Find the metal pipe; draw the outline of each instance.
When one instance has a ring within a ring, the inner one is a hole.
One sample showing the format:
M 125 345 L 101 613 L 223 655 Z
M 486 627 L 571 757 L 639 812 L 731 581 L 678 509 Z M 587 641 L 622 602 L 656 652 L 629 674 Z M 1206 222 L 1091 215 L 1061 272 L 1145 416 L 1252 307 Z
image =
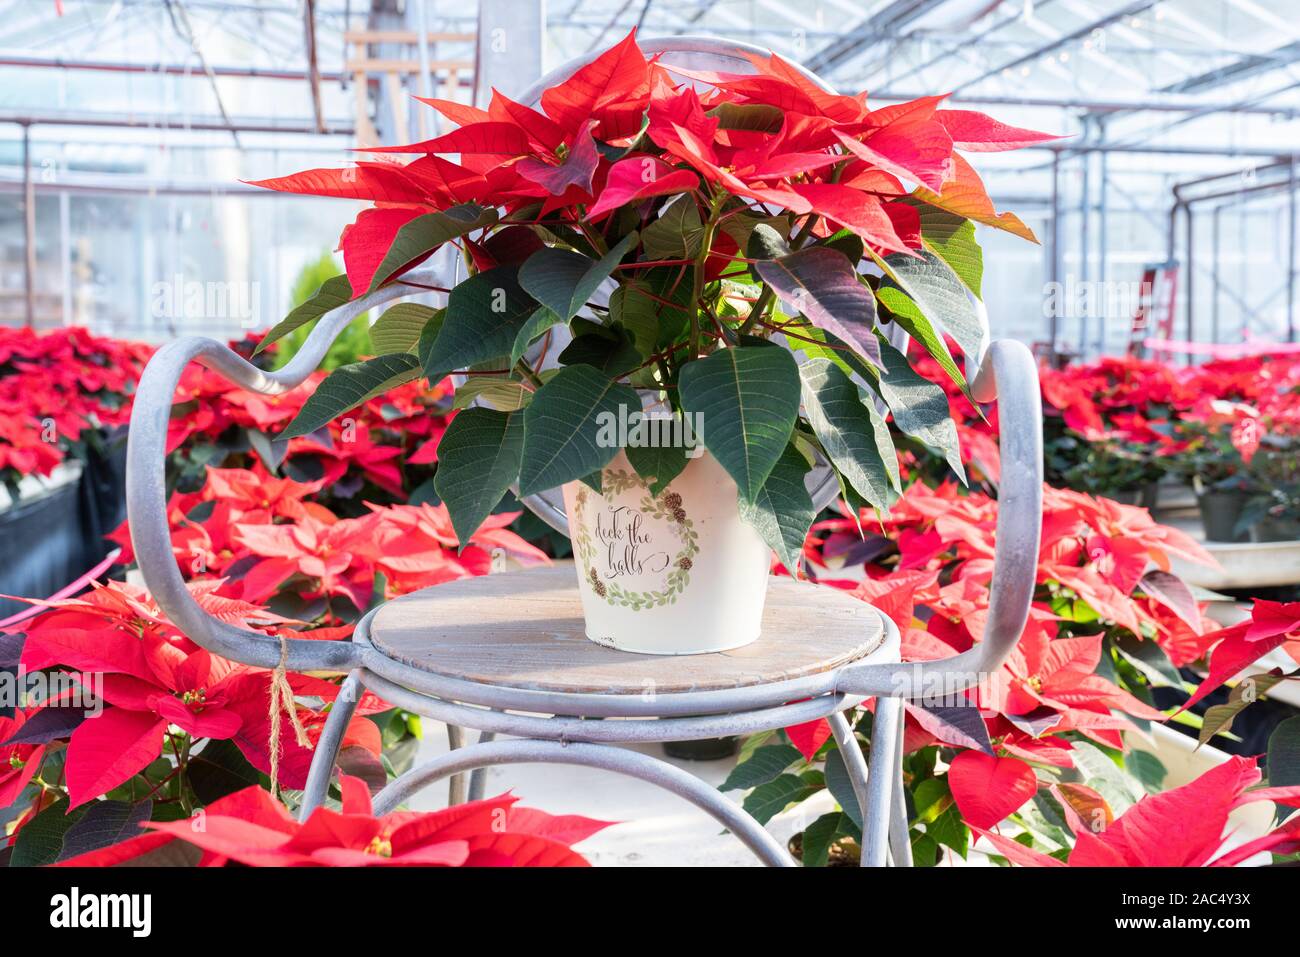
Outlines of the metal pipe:
M 22 130 L 23 196 L 24 230 L 24 270 L 25 324 L 29 329 L 35 326 L 35 265 L 36 261 L 35 246 L 35 193 L 32 175 L 30 129 L 30 124 L 23 124 Z
M 1098 153 L 1099 179 L 1098 222 L 1098 252 L 1099 278 L 1104 289 L 1108 278 L 1108 213 L 1109 185 L 1108 156 L 1104 150 Z M 1096 351 L 1098 355 L 1105 355 L 1107 340 L 1107 330 L 1104 318 L 1097 326 Z M 1098 142 L 1105 140 L 1105 120 L 1101 117 L 1094 118 L 1098 131 Z
M 1009 62 L 996 67 L 964 83 L 965 87 L 972 87 L 986 80 L 997 76 L 1005 70 L 1010 70 L 1037 60 L 1046 54 L 1069 44 L 1122 19 L 1136 15 L 1156 5 L 1159 0 L 1137 0 L 1094 21 L 1088 22 L 1072 31 L 1055 37 L 1049 42 Z
M 476 744 L 442 756 L 406 772 L 388 784 L 374 799 L 374 814 L 379 815 L 390 813 L 425 787 L 449 774 L 491 766 L 525 763 L 565 764 L 602 769 L 640 779 L 679 796 L 705 811 L 746 845 L 761 861 L 770 866 L 794 866 L 794 862 L 785 848 L 750 815 L 711 786 L 692 774 L 662 760 L 636 751 L 583 743 L 562 744 L 544 740 L 504 740 Z
M 1186 341 L 1195 342 L 1194 291 L 1195 286 L 1193 273 L 1194 257 L 1194 212 L 1189 204 L 1185 209 L 1185 241 L 1186 245 L 1185 264 L 1186 268 L 1185 293 L 1186 325 Z M 1186 357 L 1187 364 L 1191 365 L 1195 361 L 1193 355 L 1189 352 Z
M 46 69 L 201 77 L 191 66 L 169 64 L 159 65 L 78 59 L 48 58 L 5 55 L 0 57 L 0 67 L 16 67 L 26 69 Z M 310 73 L 305 71 L 231 66 L 211 66 L 211 72 L 217 76 L 226 77 L 277 80 L 302 82 L 310 79 Z M 320 79 L 338 82 L 344 79 L 343 74 L 336 72 L 320 73 Z
M 1288 265 L 1287 288 L 1287 342 L 1295 342 L 1297 334 L 1295 308 L 1297 225 L 1297 172 L 1295 159 L 1293 156 L 1289 171 L 1288 216 Z
M 417 47 L 420 66 L 420 83 L 421 95 L 427 99 L 433 96 L 431 81 L 430 54 L 428 42 L 428 37 L 426 0 L 414 0 L 417 35 Z
M 949 102 L 978 105 L 1087 110 L 1100 113 L 1135 111 L 1174 112 L 1199 112 L 1203 111 L 1275 116 L 1294 118 L 1300 115 L 1300 108 L 1285 106 L 1272 107 L 1256 105 L 1243 105 L 1236 101 L 1227 101 L 1207 103 L 1192 97 L 1172 97 L 1148 100 L 1126 100 L 1086 99 L 1067 97 L 968 94 L 957 91 L 948 98 Z M 883 102 L 904 102 L 922 98 L 929 94 L 924 91 L 872 91 L 871 100 Z
M 9 113 L 0 115 L 0 123 L 12 123 L 22 125 L 41 125 L 152 129 L 173 131 L 238 132 L 300 134 L 312 135 L 321 132 L 331 135 L 350 136 L 356 131 L 350 126 L 336 126 L 318 132 L 311 124 L 295 126 L 264 121 L 249 121 L 233 120 L 228 123 L 220 118 L 204 118 L 177 123 L 172 118 L 161 116 L 146 117 L 105 114 L 42 114 L 34 115 Z
M 1082 159 L 1082 171 L 1080 205 L 1080 233 L 1079 276 L 1082 283 L 1088 283 L 1090 276 L 1090 261 L 1089 224 L 1091 212 L 1090 178 L 1091 154 L 1083 154 Z M 1085 356 L 1088 348 L 1088 329 L 1090 318 L 1084 309 L 1084 314 L 1080 317 L 1079 350 L 1081 356 Z M 1102 317 L 1097 317 L 1098 322 L 1104 321 Z M 1087 128 L 1088 123 L 1085 127 L 1085 137 Z
M 900 698 L 882 697 L 877 699 L 872 732 L 867 782 L 868 806 L 864 811 L 861 867 L 884 867 L 887 862 L 891 822 L 890 805 L 895 790 L 893 780 L 900 772 L 897 766 L 903 703 Z
M 1050 230 L 1051 259 L 1049 266 L 1050 281 L 1054 288 L 1059 288 L 1061 259 L 1060 246 L 1060 153 L 1053 155 L 1051 166 L 1052 175 L 1051 200 L 1052 216 Z M 1054 362 L 1057 352 L 1059 325 L 1059 310 L 1054 309 L 1049 319 L 1049 362 Z
M 321 78 L 319 69 L 315 29 L 315 0 L 305 0 L 303 7 L 304 25 L 304 42 L 307 54 L 310 95 L 317 132 L 324 132 L 325 128 L 322 109 L 320 83 Z
M 1220 342 L 1220 285 L 1219 276 L 1221 252 L 1220 233 L 1222 205 L 1218 205 L 1212 211 L 1211 266 L 1213 285 L 1211 303 L 1211 342 L 1216 344 Z

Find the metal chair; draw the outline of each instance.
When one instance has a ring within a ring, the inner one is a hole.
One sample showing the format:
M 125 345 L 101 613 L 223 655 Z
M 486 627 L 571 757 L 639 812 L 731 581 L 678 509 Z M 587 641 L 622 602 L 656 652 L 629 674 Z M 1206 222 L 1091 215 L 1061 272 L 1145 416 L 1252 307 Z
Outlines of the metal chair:
M 585 765 L 630 775 L 676 793 L 710 813 L 768 865 L 793 865 L 788 851 L 740 807 L 689 773 L 658 759 L 613 745 L 749 734 L 827 717 L 863 811 L 863 866 L 910 865 L 911 853 L 901 774 L 904 701 L 938 687 L 953 693 L 996 673 L 1024 630 L 1035 585 L 1042 509 L 1041 408 L 1036 363 L 1024 344 L 1000 339 L 973 362 L 972 392 L 979 401 L 999 400 L 1001 470 L 991 605 L 983 640 L 971 650 L 942 661 L 901 663 L 898 628 L 872 607 L 826 588 L 809 600 L 809 584 L 774 579 L 768 601 L 772 624 L 750 650 L 672 659 L 624 654 L 584 641 L 575 584 L 556 577 L 568 569 L 529 571 L 450 583 L 387 603 L 363 617 L 351 642 L 288 640 L 284 663 L 291 671 L 348 673 L 317 745 L 301 810 L 304 819 L 324 799 L 345 729 L 364 687 L 404 709 L 481 732 L 477 742 L 454 750 L 393 780 L 375 798 L 376 813 L 388 812 L 422 788 L 449 775 L 471 772 L 470 797 L 481 796 L 487 766 L 533 762 Z M 194 642 L 225 658 L 269 669 L 281 664 L 282 641 L 213 619 L 190 597 L 172 554 L 166 508 L 165 447 L 172 398 L 185 366 L 196 360 L 245 389 L 272 395 L 296 387 L 316 368 L 335 337 L 360 313 L 419 290 L 396 282 L 324 315 L 292 361 L 278 372 L 261 371 L 215 340 L 195 336 L 166 344 L 152 358 L 139 384 L 130 426 L 127 491 L 131 533 L 141 572 L 157 603 Z M 758 48 L 704 38 L 675 38 L 642 44 L 647 51 L 682 57 L 704 69 L 749 70 L 741 52 Z M 843 713 L 869 697 L 876 697 L 869 766 Z M 526 503 L 557 526 L 563 515 L 553 499 Z M 535 100 L 541 89 L 583 65 L 579 60 L 546 77 L 522 100 Z M 484 608 L 496 608 L 491 628 L 472 631 Z M 430 269 L 407 276 L 415 284 L 429 281 Z M 825 505 L 825 482 L 817 482 L 817 500 Z

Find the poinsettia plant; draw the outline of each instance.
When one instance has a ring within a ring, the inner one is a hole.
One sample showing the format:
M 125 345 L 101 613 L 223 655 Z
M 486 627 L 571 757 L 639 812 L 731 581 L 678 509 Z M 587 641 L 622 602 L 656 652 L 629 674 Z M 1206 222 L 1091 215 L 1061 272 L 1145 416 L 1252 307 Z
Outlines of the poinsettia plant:
M 538 110 L 495 92 L 486 110 L 443 100 L 425 101 L 459 127 L 425 142 L 367 149 L 382 158 L 342 170 L 314 170 L 257 183 L 270 189 L 373 201 L 340 238 L 347 268 L 270 332 L 268 344 L 354 297 L 406 281 L 407 272 L 449 243 L 461 252 L 467 274 L 439 308 L 402 302 L 378 318 L 372 335 L 382 354 L 332 373 L 282 435 L 305 436 L 364 399 L 418 377 L 459 376 L 456 416 L 440 443 L 436 487 L 464 541 L 515 485 L 524 496 L 583 479 L 594 485 L 619 446 L 598 436 L 603 413 L 634 418 L 656 403 L 661 415 L 689 417 L 705 447 L 734 478 L 751 520 L 789 565 L 815 516 L 801 478 L 818 459 L 831 463 L 849 500 L 885 510 L 901 490 L 896 454 L 882 415 L 889 410 L 900 429 L 959 464 L 956 433 L 937 387 L 924 382 L 877 331 L 877 324 L 897 323 L 928 351 L 959 390 L 966 382 L 944 340 L 945 331 L 974 360 L 982 354 L 985 331 L 976 309 L 982 271 L 975 222 L 1034 239 L 1014 214 L 996 212 L 978 176 L 958 151 L 1010 150 L 1050 138 L 969 111 L 941 109 L 941 96 L 872 109 L 865 95 L 830 94 L 780 56 L 750 56 L 753 74 L 700 72 L 646 58 L 632 34 L 543 94 Z M 642 446 L 624 442 L 631 466 L 657 493 L 687 465 L 686 449 Z M 409 282 L 413 295 L 432 287 Z

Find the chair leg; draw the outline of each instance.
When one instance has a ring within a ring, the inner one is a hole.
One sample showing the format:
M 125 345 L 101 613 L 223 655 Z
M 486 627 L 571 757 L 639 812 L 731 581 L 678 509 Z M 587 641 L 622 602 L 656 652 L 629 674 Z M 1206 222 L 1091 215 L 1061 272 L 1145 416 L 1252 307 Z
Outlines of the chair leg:
M 335 700 L 314 751 L 298 819 L 305 821 L 315 809 L 323 803 L 344 735 L 358 704 L 362 691 L 359 672 L 353 671 L 345 680 Z
M 868 801 L 864 819 L 864 839 L 861 863 L 863 867 L 882 867 L 887 865 L 888 859 L 891 807 L 895 793 L 895 781 L 898 775 L 899 728 L 901 723 L 902 701 L 895 698 L 879 697 L 877 701 L 874 717 L 867 787 Z
M 485 794 L 487 767 L 477 767 L 471 772 L 468 798 L 470 802 L 482 800 Z M 480 731 L 478 739 L 479 744 L 487 743 L 495 739 L 495 733 L 490 731 Z
M 842 711 L 827 717 L 859 805 L 859 819 L 865 820 L 868 807 L 868 768 L 861 749 L 853 732 L 851 724 Z
M 913 863 L 910 842 L 910 831 L 906 801 L 904 792 L 902 766 L 904 719 L 899 715 L 894 771 L 891 776 L 893 781 L 893 792 L 890 817 L 890 851 L 893 864 L 899 867 L 911 867 Z
M 449 778 L 448 791 L 448 805 L 453 806 L 466 802 L 466 782 L 464 774 L 456 773 Z M 458 726 L 446 724 L 449 750 L 454 751 L 464 746 L 464 737 L 463 730 Z

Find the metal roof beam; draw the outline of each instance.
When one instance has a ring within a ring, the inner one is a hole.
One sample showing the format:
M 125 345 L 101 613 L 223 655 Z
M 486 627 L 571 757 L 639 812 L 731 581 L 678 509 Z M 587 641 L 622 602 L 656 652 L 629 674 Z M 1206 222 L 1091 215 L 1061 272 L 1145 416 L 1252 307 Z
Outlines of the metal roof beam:
M 1135 16 L 1156 5 L 1160 0 L 1136 0 L 1121 8 L 1096 20 L 1086 24 L 1058 37 L 1050 42 L 962 84 L 966 87 L 970 87 L 996 76 L 1007 70 L 1031 63 L 1049 53 L 1089 36 L 1093 31 L 1104 28 L 1127 17 Z
M 1300 60 L 1300 40 L 1278 48 L 1267 55 L 1248 55 L 1224 66 L 1206 71 L 1161 88 L 1159 92 L 1188 94 L 1201 92 L 1231 83 L 1242 81 L 1283 67 Z
M 839 40 L 833 41 L 814 53 L 804 65 L 814 73 L 823 73 L 868 50 L 883 38 L 896 33 L 904 26 L 942 5 L 947 0 L 895 0 L 877 13 L 871 13 Z

